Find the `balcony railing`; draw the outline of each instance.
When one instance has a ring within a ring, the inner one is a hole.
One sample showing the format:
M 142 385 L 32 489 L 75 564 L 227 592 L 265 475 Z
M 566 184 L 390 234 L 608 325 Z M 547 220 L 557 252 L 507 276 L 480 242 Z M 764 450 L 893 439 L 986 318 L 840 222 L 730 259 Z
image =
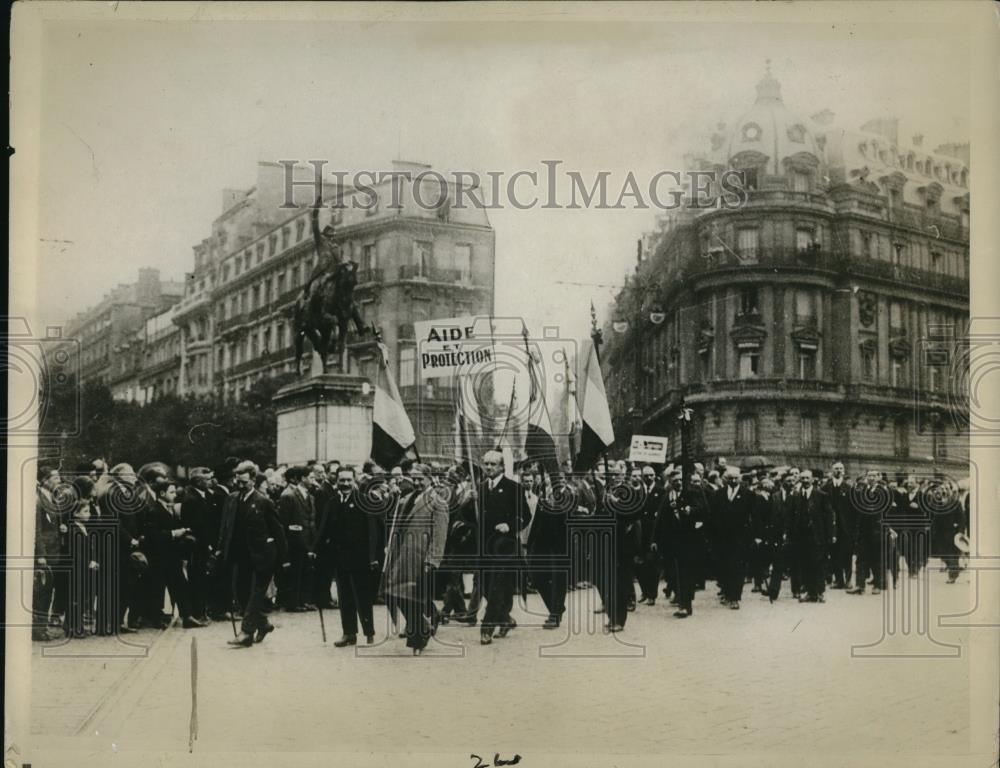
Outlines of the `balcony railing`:
M 384 278 L 383 275 L 383 270 L 378 268 L 374 269 L 362 270 L 358 272 L 357 281 L 359 285 L 369 283 L 382 283 Z
M 714 251 L 691 259 L 680 268 L 684 276 L 696 276 L 719 270 L 746 268 L 794 268 L 824 271 L 836 274 L 855 275 L 909 283 L 928 288 L 962 296 L 968 296 L 968 280 L 964 278 L 897 264 L 881 260 L 818 249 L 761 249 L 753 252 L 755 258 L 751 259 L 735 250 Z
M 953 219 L 921 209 L 919 210 L 904 207 L 890 209 L 890 217 L 893 222 L 929 234 L 955 240 L 968 240 L 968 230 L 962 226 L 961 221 Z
M 239 313 L 234 315 L 229 318 L 222 321 L 219 326 L 219 333 L 226 333 L 246 323 L 247 321 L 247 315 L 244 313 Z
M 428 278 L 421 266 L 404 264 L 405 265 L 400 265 L 398 273 L 400 280 L 427 279 Z

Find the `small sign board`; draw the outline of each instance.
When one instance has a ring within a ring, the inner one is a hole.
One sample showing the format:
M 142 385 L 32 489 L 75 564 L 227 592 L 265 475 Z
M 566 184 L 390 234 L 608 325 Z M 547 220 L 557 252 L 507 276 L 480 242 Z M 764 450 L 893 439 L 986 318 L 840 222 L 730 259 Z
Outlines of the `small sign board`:
M 631 443 L 629 457 L 629 462 L 641 462 L 661 464 L 665 463 L 668 444 L 667 438 L 654 436 L 640 435 L 633 435 Z
M 421 380 L 440 378 L 449 378 L 460 373 L 467 373 L 484 364 L 493 364 L 493 349 L 489 343 L 489 325 L 477 327 L 477 318 L 473 316 L 448 318 L 414 322 L 417 362 Z

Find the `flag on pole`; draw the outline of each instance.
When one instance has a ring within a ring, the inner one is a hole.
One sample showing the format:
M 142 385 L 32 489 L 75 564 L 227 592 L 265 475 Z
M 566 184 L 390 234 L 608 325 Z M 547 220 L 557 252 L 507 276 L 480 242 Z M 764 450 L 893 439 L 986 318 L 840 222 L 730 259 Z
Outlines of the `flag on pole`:
M 529 400 L 529 409 L 524 448 L 525 458 L 529 461 L 537 461 L 544 470 L 550 474 L 559 471 L 558 456 L 549 412 L 546 404 L 544 386 L 537 368 L 537 362 L 529 346 L 527 327 L 523 331 L 528 364 L 530 393 Z
M 596 345 L 590 342 L 582 378 L 579 386 L 579 406 L 582 424 L 579 452 L 575 464 L 576 469 L 587 469 L 614 443 L 614 436 L 610 412 Z
M 508 404 L 504 426 L 498 439 L 496 448 L 502 453 L 504 462 L 505 476 L 511 479 L 516 479 L 514 467 L 523 454 L 519 440 L 518 409 L 516 391 L 516 382 L 512 382 L 511 396 Z
M 564 347 L 563 351 L 564 363 L 565 401 L 566 413 L 565 428 L 568 440 L 569 457 L 571 463 L 578 453 L 579 437 L 582 430 L 582 426 L 578 404 L 577 381 L 575 370 L 577 363 L 576 357 L 572 361 Z
M 380 353 L 381 363 L 376 385 L 373 412 L 372 459 L 382 467 L 389 468 L 397 465 L 401 460 L 409 455 L 414 458 L 415 435 L 412 425 L 403 405 L 399 392 L 388 365 L 388 350 L 380 340 L 377 344 Z

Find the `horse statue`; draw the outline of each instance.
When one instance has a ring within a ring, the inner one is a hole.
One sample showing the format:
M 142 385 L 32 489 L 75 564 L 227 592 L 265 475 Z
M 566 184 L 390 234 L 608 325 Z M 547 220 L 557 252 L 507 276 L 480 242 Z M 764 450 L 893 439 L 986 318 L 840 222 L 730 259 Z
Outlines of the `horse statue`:
M 304 342 L 307 337 L 320 356 L 323 374 L 327 369 L 327 359 L 330 352 L 341 353 L 345 349 L 350 320 L 354 322 L 357 333 L 362 336 L 367 330 L 353 297 L 353 292 L 357 282 L 357 263 L 341 259 L 338 246 L 333 242 L 334 227 L 331 223 L 322 232 L 319 227 L 319 209 L 322 205 L 321 194 L 313 206 L 311 217 L 313 239 L 318 258 L 317 263 L 292 309 L 297 374 L 302 375 L 301 359 L 304 349 Z

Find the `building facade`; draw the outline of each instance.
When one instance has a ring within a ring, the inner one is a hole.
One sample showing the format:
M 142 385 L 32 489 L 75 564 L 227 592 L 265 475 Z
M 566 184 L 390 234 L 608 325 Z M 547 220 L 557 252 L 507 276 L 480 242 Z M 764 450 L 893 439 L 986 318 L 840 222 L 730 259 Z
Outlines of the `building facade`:
M 80 344 L 81 368 L 79 375 L 80 383 L 92 382 L 107 385 L 114 391 L 120 388 L 118 384 L 126 379 L 126 370 L 130 365 L 123 367 L 122 353 L 134 346 L 136 334 L 142 334 L 147 319 L 166 310 L 181 298 L 183 286 L 180 282 L 161 281 L 159 270 L 152 268 L 143 268 L 138 271 L 138 281 L 131 284 L 121 284 L 107 294 L 98 305 L 74 316 L 67 323 L 63 333 L 64 338 L 74 340 Z
M 839 458 L 853 474 L 873 466 L 885 471 L 968 473 L 967 400 L 955 387 L 967 381 L 961 368 L 960 340 L 967 334 L 969 318 L 969 145 L 923 148 L 921 136 L 902 142 L 896 120 L 873 120 L 854 131 L 837 126 L 829 111 L 803 119 L 786 108 L 777 80 L 769 73 L 758 84 L 754 106 L 731 126 L 719 125 L 707 154 L 689 157 L 689 168 L 712 173 L 711 192 L 724 194 L 723 172 L 742 171 L 748 197 L 736 207 L 702 206 L 689 194 L 683 207 L 663 217 L 656 231 L 641 239 L 638 269 L 617 297 L 605 333 L 603 361 L 616 430 L 624 446 L 632 433 L 669 435 L 672 455 L 680 456 L 680 408 L 691 408 L 693 453 L 703 459 L 724 456 L 734 465 L 762 455 L 768 462 L 824 469 Z
M 358 281 L 354 296 L 365 322 L 379 329 L 418 436 L 418 451 L 429 456 L 450 454 L 453 393 L 418 382 L 413 323 L 421 320 L 492 312 L 494 289 L 494 234 L 484 209 L 452 207 L 454 188 L 445 197 L 434 180 L 422 182 L 430 187 L 414 194 L 413 183 L 399 178 L 374 186 L 379 204 L 368 207 L 354 202 L 364 191 L 324 185 L 324 202 L 342 201 L 340 206 L 321 210 L 320 227 L 332 224 L 342 255 L 359 264 Z M 172 317 L 180 332 L 179 392 L 238 400 L 259 379 L 296 370 L 291 309 L 317 261 L 310 223 L 313 187 L 294 186 L 295 207 L 283 207 L 286 181 L 283 165 L 260 163 L 256 187 L 246 191 L 224 190 L 223 214 L 213 222 L 212 235 L 194 247 L 195 269 L 187 278 L 185 292 Z M 352 327 L 348 340 L 350 372 L 375 380 L 379 363 L 371 334 L 358 335 Z M 396 162 L 392 171 L 417 175 L 429 166 Z M 309 370 L 312 352 L 307 341 L 302 365 Z M 418 200 L 441 202 L 432 209 L 418 204 Z

